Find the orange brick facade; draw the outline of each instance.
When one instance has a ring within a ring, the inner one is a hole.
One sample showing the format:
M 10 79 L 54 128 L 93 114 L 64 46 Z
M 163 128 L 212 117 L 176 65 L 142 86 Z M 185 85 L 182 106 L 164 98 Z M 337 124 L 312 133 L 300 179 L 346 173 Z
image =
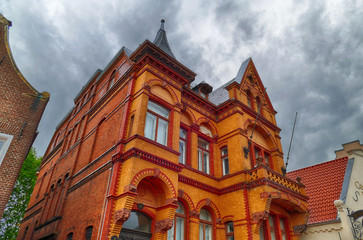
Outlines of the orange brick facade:
M 1 218 L 23 163 L 36 136 L 38 124 L 49 99 L 49 94 L 46 92 L 40 93 L 29 84 L 16 66 L 9 47 L 8 38 L 8 29 L 12 23 L 0 14 L 0 218 Z
M 45 154 L 35 187 L 17 239 L 201 239 L 270 239 L 271 232 L 276 232 L 277 239 L 299 239 L 299 231 L 304 228 L 307 220 L 307 206 L 304 186 L 285 177 L 282 173 L 283 157 L 279 134 L 280 129 L 276 126 L 275 113 L 251 58 L 243 62 L 236 78 L 215 91 L 206 82 L 190 87 L 196 74 L 176 60 L 168 46 L 163 23 L 153 44 L 148 39 L 133 52 L 123 47 L 103 71 L 97 70 L 75 99 L 75 107 L 58 126 Z M 268 224 L 269 215 L 276 225 Z M 140 226 L 136 227 L 133 221 L 137 221 Z M 261 114 L 257 113 L 261 105 Z

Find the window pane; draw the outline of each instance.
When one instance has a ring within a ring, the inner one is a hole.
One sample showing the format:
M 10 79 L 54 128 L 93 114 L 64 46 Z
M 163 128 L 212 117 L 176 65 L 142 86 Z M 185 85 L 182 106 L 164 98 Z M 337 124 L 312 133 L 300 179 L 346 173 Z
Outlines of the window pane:
M 283 219 L 280 218 L 280 222 L 279 220 L 280 224 L 280 229 L 283 231 L 285 231 L 285 227 Z
M 179 202 L 178 205 L 178 209 L 177 207 L 176 213 L 184 214 L 184 208 Z
M 199 238 L 200 240 L 204 240 L 204 224 L 200 224 L 199 227 Z
M 130 217 L 123 225 L 124 228 L 136 230 L 144 232 L 150 232 L 151 223 L 151 219 L 144 214 L 139 212 L 131 211 Z
M 202 150 L 198 149 L 198 170 L 202 171 L 203 170 L 202 166 L 203 168 L 202 154 Z
M 0 141 L 0 149 L 1 151 L 3 144 L 4 146 L 5 141 L 1 140 Z
M 205 224 L 205 240 L 212 240 L 212 229 L 211 225 L 209 225 Z
M 234 232 L 233 223 L 234 222 L 228 222 L 227 225 L 227 232 L 230 233 Z
M 159 119 L 158 127 L 157 142 L 161 144 L 166 145 L 167 141 L 168 124 L 165 120 Z
M 208 151 L 209 147 L 209 143 L 201 139 L 198 139 L 198 147 L 200 147 L 204 149 L 207 149 Z
M 85 236 L 85 240 L 91 240 L 93 228 L 92 226 L 86 228 Z
M 287 240 L 286 233 L 282 233 L 282 240 L 286 240 L 286 238 Z
M 270 230 L 271 238 L 271 240 L 276 240 L 275 233 L 275 231 L 274 230 Z
M 229 174 L 229 165 L 228 158 L 224 158 L 223 161 L 223 173 L 224 175 Z
M 178 217 L 176 219 L 176 238 L 174 239 L 179 240 L 184 240 L 184 219 L 179 217 Z
M 222 148 L 221 152 L 222 156 L 229 154 L 228 153 L 227 147 L 223 148 Z
M 205 151 L 203 155 L 204 160 L 203 158 L 204 162 L 204 172 L 209 174 L 209 154 L 206 152 Z
M 155 140 L 156 122 L 156 116 L 152 115 L 151 113 L 147 113 L 145 127 L 144 136 L 150 139 Z
M 208 221 L 211 221 L 211 216 L 209 212 L 205 209 L 202 209 L 200 212 L 200 219 Z
M 264 227 L 262 226 L 260 226 L 259 234 L 260 240 L 265 240 L 265 238 Z
M 234 240 L 234 236 L 230 236 L 229 235 L 228 240 Z
M 185 139 L 187 135 L 186 131 L 182 129 L 180 129 L 180 138 L 184 138 Z
M 271 215 L 268 217 L 269 221 L 269 225 L 272 227 L 274 227 L 274 223 L 273 218 Z
M 180 154 L 179 159 L 179 163 L 185 164 L 186 147 L 186 143 L 182 140 L 180 140 L 179 143 L 179 152 Z
M 166 118 L 168 118 L 169 111 L 166 109 L 150 101 L 148 103 L 148 109 L 149 109 L 154 112 Z
M 169 231 L 168 229 L 167 236 L 167 240 L 174 240 L 174 229 L 175 225 L 174 223 L 172 227 Z

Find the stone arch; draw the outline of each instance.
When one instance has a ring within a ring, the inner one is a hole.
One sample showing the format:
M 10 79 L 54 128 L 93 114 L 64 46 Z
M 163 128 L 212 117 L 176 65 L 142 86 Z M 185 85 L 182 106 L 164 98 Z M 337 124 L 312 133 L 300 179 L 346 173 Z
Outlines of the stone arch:
M 189 107 L 186 107 L 184 104 L 182 108 L 182 113 L 186 115 L 191 120 L 191 124 L 196 123 L 197 121 L 195 116 Z
M 138 185 L 141 181 L 142 180 L 147 177 L 154 177 L 160 179 L 164 184 L 163 189 L 165 192 L 167 198 L 177 198 L 177 195 L 174 187 L 171 181 L 167 176 L 167 175 L 160 171 L 161 170 L 157 168 L 151 169 L 153 168 L 149 168 L 140 171 L 135 175 L 131 181 L 131 186 L 137 187 Z
M 201 199 L 203 200 L 199 201 L 196 207 L 196 211 L 199 213 L 202 208 L 206 206 L 213 210 L 216 219 L 220 219 L 221 217 L 220 212 L 217 206 L 216 206 L 214 202 L 213 202 L 209 199 Z
M 269 147 L 274 148 L 278 148 L 278 144 L 277 144 L 275 139 L 272 137 L 272 133 L 259 121 L 257 121 L 256 124 L 255 131 L 257 131 L 263 135 L 269 145 L 272 145 Z M 244 129 L 247 134 L 248 128 L 249 127 L 253 128 L 254 124 L 255 124 L 255 120 L 249 119 L 244 123 Z M 248 138 L 250 137 L 249 135 Z
M 202 117 L 197 119 L 196 123 L 200 126 L 203 124 L 209 127 L 211 131 L 213 136 L 218 136 L 218 131 L 215 125 L 214 124 L 209 118 L 205 117 Z
M 191 211 L 196 211 L 194 204 L 190 196 L 182 190 L 179 190 L 178 193 L 178 197 L 182 199 L 187 203 L 188 207 L 190 210 Z
M 174 90 L 173 89 L 166 81 L 158 79 L 152 79 L 145 83 L 145 87 L 150 90 L 154 86 L 159 86 L 166 90 L 171 96 L 173 100 L 174 105 L 180 102 L 178 97 Z

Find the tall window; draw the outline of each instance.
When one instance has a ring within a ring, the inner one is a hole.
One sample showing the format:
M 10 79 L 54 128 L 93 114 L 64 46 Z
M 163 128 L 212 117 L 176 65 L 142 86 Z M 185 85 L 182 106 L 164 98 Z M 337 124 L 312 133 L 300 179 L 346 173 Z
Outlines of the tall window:
M 260 233 L 259 231 L 260 239 L 263 240 L 286 240 L 290 239 L 286 230 L 287 228 L 286 219 L 276 215 L 272 214 L 270 214 L 268 218 L 268 220 L 264 221 L 260 228 Z
M 250 91 L 247 91 L 247 105 L 251 108 L 253 109 L 253 97 Z
M 227 147 L 223 147 L 221 150 L 221 155 L 223 171 L 223 175 L 225 175 L 229 174 L 229 164 L 228 155 L 228 151 Z
M 257 110 L 260 114 L 261 116 L 262 114 L 263 111 L 262 110 L 263 107 L 261 101 L 259 97 L 256 97 Z
M 180 128 L 180 132 L 179 147 L 179 152 L 180 154 L 179 159 L 179 163 L 185 164 L 186 162 L 186 157 L 187 139 L 187 133 L 184 129 Z
M 180 203 L 178 203 L 178 207 L 175 215 L 173 227 L 168 231 L 168 240 L 184 240 L 185 238 L 185 224 L 186 214 L 183 205 Z
M 93 226 L 90 226 L 86 228 L 85 235 L 85 240 L 91 240 L 92 236 Z
M 208 174 L 210 173 L 209 164 L 209 142 L 205 141 L 204 139 L 198 138 L 198 169 Z
M 114 70 L 111 75 L 110 77 L 108 89 L 109 89 L 114 85 L 115 81 L 115 76 L 116 70 Z
M 199 240 L 212 240 L 212 231 L 213 221 L 211 215 L 206 209 L 202 209 L 200 212 L 200 216 L 199 233 Z
M 227 222 L 225 226 L 226 226 L 226 239 L 229 240 L 234 240 L 234 231 L 233 222 Z
M 169 111 L 166 109 L 153 102 L 149 101 L 146 119 L 144 135 L 146 137 L 159 143 L 165 145 L 167 144 L 168 124 Z

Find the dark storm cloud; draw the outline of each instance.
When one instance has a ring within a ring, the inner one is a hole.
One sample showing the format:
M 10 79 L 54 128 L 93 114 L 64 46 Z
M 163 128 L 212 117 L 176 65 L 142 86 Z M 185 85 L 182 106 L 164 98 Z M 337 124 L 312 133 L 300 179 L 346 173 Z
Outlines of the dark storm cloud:
M 81 88 L 98 68 L 103 69 L 123 45 L 134 51 L 146 39 L 153 41 L 160 24 L 160 19 L 164 17 L 169 43 L 177 59 L 198 74 L 196 81 L 207 81 L 216 88 L 235 76 L 241 63 L 248 57 L 252 57 L 274 107 L 278 111 L 277 122 L 282 129 L 281 133 L 284 152 L 287 153 L 295 112 L 299 114 L 290 161 L 289 170 L 333 159 L 335 150 L 340 148 L 342 143 L 358 139 L 363 140 L 363 108 L 361 103 L 363 94 L 363 46 L 363 31 L 361 27 L 363 16 L 363 7 L 356 1 L 304 1 L 303 3 L 287 4 L 283 1 L 277 6 L 269 1 L 215 1 L 211 2 L 191 1 L 136 1 L 129 3 L 118 1 L 95 1 L 62 3 L 57 1 L 47 2 L 42 0 L 30 3 L 22 0 L 0 2 L 0 8 L 5 16 L 14 22 L 10 30 L 10 42 L 16 62 L 28 81 L 39 91 L 50 91 L 51 98 L 39 127 L 40 133 L 35 143 L 39 153 L 44 152 L 57 124 L 74 105 L 73 100 Z

